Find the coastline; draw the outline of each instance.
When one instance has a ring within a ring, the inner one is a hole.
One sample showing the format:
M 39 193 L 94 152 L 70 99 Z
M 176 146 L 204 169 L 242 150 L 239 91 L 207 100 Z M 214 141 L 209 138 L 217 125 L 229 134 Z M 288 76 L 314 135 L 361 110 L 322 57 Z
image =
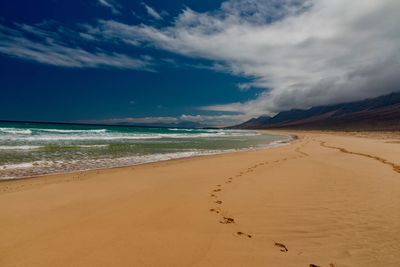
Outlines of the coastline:
M 381 138 L 348 136 L 338 133 L 287 131 L 275 131 L 300 137 L 285 146 L 263 149 L 176 159 L 139 165 L 4 181 L 0 182 L 0 266 L 94 266 L 129 266 L 136 265 L 159 266 L 308 266 L 312 264 L 320 266 L 396 266 L 400 265 L 399 241 L 400 214 L 396 212 L 400 203 L 400 174 L 375 158 L 341 152 L 338 148 L 383 159 L 397 166 L 400 164 L 400 144 Z M 335 148 L 323 147 L 322 142 Z
M 12 191 L 13 184 L 19 184 L 20 181 L 24 188 L 25 181 L 30 181 L 30 185 L 39 184 L 45 184 L 63 182 L 68 182 L 72 181 L 74 176 L 89 176 L 96 175 L 110 171 L 111 172 L 121 170 L 132 170 L 136 167 L 145 166 L 156 167 L 160 164 L 165 163 L 175 163 L 177 164 L 185 162 L 187 160 L 193 160 L 205 158 L 209 158 L 233 154 L 255 151 L 273 149 L 281 146 L 290 145 L 290 143 L 296 141 L 299 137 L 295 134 L 286 134 L 280 131 L 279 135 L 286 136 L 290 139 L 278 141 L 274 141 L 264 146 L 237 150 L 223 151 L 218 153 L 214 153 L 174 158 L 156 161 L 152 161 L 141 163 L 123 166 L 110 167 L 75 171 L 68 172 L 52 173 L 41 175 L 20 177 L 16 178 L 10 178 L 0 179 L 0 193 L 5 192 Z M 19 186 L 15 187 L 19 189 Z
M 179 159 L 192 158 L 223 154 L 257 150 L 262 149 L 267 149 L 287 144 L 298 138 L 294 135 L 290 135 L 281 133 L 281 136 L 287 138 L 281 140 L 269 142 L 269 143 L 256 147 L 252 147 L 239 149 L 213 150 L 199 153 L 199 152 L 191 154 L 191 152 L 179 152 L 171 154 L 158 154 L 150 155 L 148 160 L 143 160 L 136 163 L 130 163 L 112 166 L 104 167 L 98 167 L 86 169 L 82 169 L 69 171 L 56 172 L 46 173 L 35 175 L 22 176 L 14 177 L 0 177 L 0 183 L 7 181 L 25 179 L 37 178 L 49 176 L 53 176 L 67 174 L 72 174 L 93 171 L 121 168 L 125 168 L 147 164 L 167 161 Z M 153 157 L 159 156 L 158 160 Z M 144 158 L 147 156 L 143 156 Z

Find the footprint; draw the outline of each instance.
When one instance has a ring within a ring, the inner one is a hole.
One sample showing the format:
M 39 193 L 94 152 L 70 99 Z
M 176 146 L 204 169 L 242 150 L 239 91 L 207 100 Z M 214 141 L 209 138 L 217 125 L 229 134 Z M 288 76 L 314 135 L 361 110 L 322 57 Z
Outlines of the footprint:
M 235 223 L 234 219 L 232 218 L 227 217 L 223 217 L 223 219 L 219 222 L 223 224 L 228 224 Z
M 214 203 L 218 204 L 222 204 L 222 201 L 219 200 Z
M 213 208 L 212 208 L 208 211 L 213 212 L 214 212 L 218 214 L 219 212 L 219 211 Z
M 321 267 L 319 266 L 314 264 L 310 264 L 309 267 Z
M 211 194 L 211 197 L 218 197 L 214 194 Z
M 225 182 L 226 184 L 231 183 L 231 181 L 227 181 Z
M 243 233 L 244 232 L 238 231 L 236 234 L 239 236 L 247 236 L 248 238 L 252 238 L 252 235 Z
M 221 191 L 221 189 L 214 189 L 213 192 L 217 192 Z
M 276 242 L 273 244 L 278 247 L 279 247 L 281 252 L 288 252 L 288 249 L 284 244 Z

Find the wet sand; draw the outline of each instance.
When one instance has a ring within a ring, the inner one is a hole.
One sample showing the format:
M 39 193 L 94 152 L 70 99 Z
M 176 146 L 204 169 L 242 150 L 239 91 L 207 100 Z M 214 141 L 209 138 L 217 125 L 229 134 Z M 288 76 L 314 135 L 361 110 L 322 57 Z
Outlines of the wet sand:
M 400 266 L 400 144 L 398 136 L 360 135 L 334 133 L 294 132 L 300 138 L 286 146 L 260 150 L 175 160 L 129 167 L 50 176 L 14 181 L 0 182 L 0 266 L 289 266 L 336 266 Z

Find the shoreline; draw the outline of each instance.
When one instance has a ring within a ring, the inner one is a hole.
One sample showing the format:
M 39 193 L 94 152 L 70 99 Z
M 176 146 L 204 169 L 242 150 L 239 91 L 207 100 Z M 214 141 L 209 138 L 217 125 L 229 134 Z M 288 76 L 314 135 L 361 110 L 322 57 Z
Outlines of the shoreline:
M 12 177 L 8 177 L 0 178 L 0 183 L 7 181 L 38 178 L 49 176 L 54 176 L 58 175 L 79 173 L 83 172 L 103 170 L 121 168 L 126 168 L 148 164 L 180 159 L 193 158 L 224 154 L 241 152 L 257 150 L 264 149 L 268 149 L 283 145 L 286 145 L 296 140 L 297 136 L 295 135 L 283 134 L 282 132 L 282 136 L 288 138 L 283 140 L 273 141 L 267 144 L 262 145 L 258 147 L 252 147 L 240 149 L 233 149 L 221 150 L 210 152 L 196 154 L 188 156 L 175 157 L 158 160 L 154 160 L 146 161 L 130 164 L 117 166 L 104 167 L 76 170 L 61 172 L 55 172 L 36 175 L 28 176 Z M 164 155 L 162 154 L 156 154 L 159 155 Z M 269 132 L 268 130 L 264 132 Z M 182 152 L 177 152 L 178 154 Z M 150 156 L 157 155 L 155 154 Z
M 273 148 L 177 159 L 133 166 L 0 182 L 0 266 L 7 266 L 180 266 L 254 266 L 291 267 L 316 265 L 321 267 L 378 266 L 400 266 L 400 234 L 397 230 L 400 226 L 400 174 L 387 165 L 364 154 L 384 159 L 396 165 L 400 165 L 400 143 L 380 138 L 368 138 L 324 133 L 291 131 L 286 133 L 300 136 L 287 145 Z M 342 148 L 358 154 L 349 154 L 336 148 Z
M 14 192 L 25 187 L 26 182 L 32 185 L 38 185 L 60 183 L 72 181 L 74 176 L 90 176 L 127 170 L 133 170 L 138 167 L 156 167 L 161 166 L 164 164 L 175 164 L 184 163 L 188 161 L 203 159 L 211 159 L 226 155 L 228 156 L 243 153 L 273 149 L 288 145 L 300 138 L 296 135 L 288 135 L 291 139 L 286 142 L 278 141 L 273 142 L 283 142 L 277 145 L 255 148 L 251 148 L 220 153 L 210 154 L 176 158 L 151 162 L 141 163 L 133 165 L 93 169 L 59 173 L 53 173 L 35 176 L 29 176 L 20 178 L 0 179 L 0 194 L 10 192 Z M 22 187 L 17 185 L 22 183 Z M 12 187 L 17 184 L 16 188 Z

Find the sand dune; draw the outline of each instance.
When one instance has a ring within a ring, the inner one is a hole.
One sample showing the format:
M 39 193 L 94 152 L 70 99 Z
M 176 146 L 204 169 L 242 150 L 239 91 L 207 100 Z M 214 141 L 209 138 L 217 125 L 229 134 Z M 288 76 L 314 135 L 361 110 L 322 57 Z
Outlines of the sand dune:
M 183 159 L 131 167 L 0 182 L 0 266 L 282 266 L 286 267 L 303 266 L 339 267 L 343 266 L 400 266 L 400 143 L 398 139 L 319 133 L 298 132 L 299 139 L 288 145 L 271 149 Z

